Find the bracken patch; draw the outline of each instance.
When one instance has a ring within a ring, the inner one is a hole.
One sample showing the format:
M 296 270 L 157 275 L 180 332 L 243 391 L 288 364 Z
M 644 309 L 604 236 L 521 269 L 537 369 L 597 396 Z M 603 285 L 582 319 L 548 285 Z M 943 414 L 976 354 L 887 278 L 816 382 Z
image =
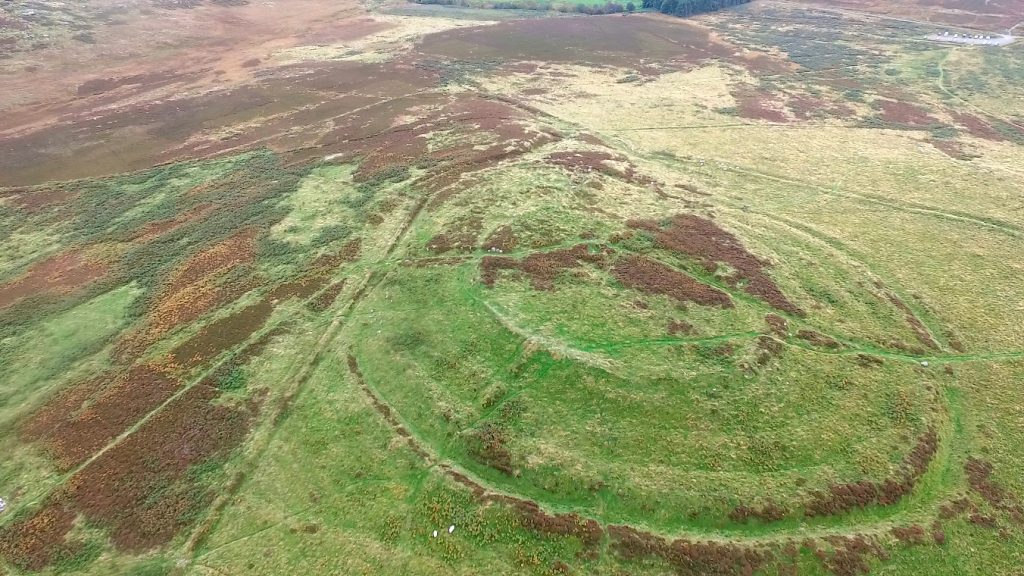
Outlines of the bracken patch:
M 213 492 L 193 471 L 195 466 L 220 461 L 246 437 L 261 400 L 251 400 L 241 407 L 212 402 L 221 394 L 214 385 L 199 384 L 173 401 L 132 434 L 109 449 L 70 478 L 64 486 L 45 500 L 39 509 L 24 519 L 7 526 L 0 534 L 0 549 L 7 559 L 27 569 L 38 570 L 67 556 L 78 544 L 66 541 L 75 517 L 80 513 L 91 523 L 106 528 L 113 543 L 121 551 L 137 553 L 165 544 L 194 520 L 213 498 Z
M 838 536 L 827 538 L 827 541 L 834 547 L 831 556 L 827 556 L 824 552 L 819 551 L 818 556 L 822 561 L 823 566 L 836 576 L 856 576 L 869 573 L 870 569 L 869 559 L 873 557 L 880 559 L 888 559 L 888 554 L 877 542 L 861 535 L 848 537 Z
M 673 336 L 682 334 L 683 335 L 692 335 L 696 332 L 694 327 L 689 322 L 677 320 L 673 320 L 668 323 L 667 330 L 668 334 Z
M 658 245 L 666 249 L 700 260 L 706 271 L 715 274 L 720 263 L 725 263 L 734 270 L 724 280 L 734 287 L 745 281 L 744 291 L 763 300 L 779 310 L 802 316 L 804 312 L 786 298 L 767 274 L 766 269 L 769 264 L 747 251 L 735 236 L 721 228 L 712 221 L 695 215 L 681 214 L 672 218 L 667 227 L 663 228 L 657 220 L 632 220 L 627 223 L 631 228 L 643 230 L 652 233 Z
M 765 121 L 775 123 L 786 123 L 790 121 L 784 112 L 771 106 L 773 99 L 766 94 L 754 93 L 741 93 L 736 96 L 738 106 L 737 111 L 740 117 L 745 118 Z
M 574 173 L 597 173 L 623 180 L 630 183 L 641 185 L 650 185 L 655 181 L 647 176 L 638 174 L 634 165 L 625 157 L 602 151 L 564 151 L 552 153 L 547 156 L 547 160 L 553 164 L 560 166 Z M 611 164 L 611 161 L 626 165 L 622 168 L 619 168 Z
M 928 536 L 923 526 L 916 525 L 892 527 L 891 531 L 892 535 L 898 540 L 903 543 L 913 545 L 925 544 L 928 540 Z
M 878 107 L 881 112 L 880 117 L 883 121 L 897 125 L 915 128 L 925 128 L 940 124 L 939 120 L 929 114 L 924 110 L 916 106 L 904 102 L 889 100 L 879 100 L 874 105 Z
M 894 294 L 890 292 L 886 292 L 886 298 L 904 314 L 907 322 L 910 326 L 919 342 L 925 346 L 932 349 L 938 349 L 938 346 L 925 326 L 917 317 L 909 306 Z
M 827 492 L 816 491 L 805 507 L 805 514 L 810 517 L 836 515 L 872 505 L 891 506 L 912 492 L 916 483 L 926 471 L 938 448 L 938 435 L 932 428 L 919 437 L 911 451 L 905 456 L 901 470 L 896 476 L 877 483 L 866 481 L 832 485 Z
M 784 349 L 783 343 L 776 339 L 768 335 L 760 335 L 757 340 L 757 353 L 756 362 L 760 365 L 765 365 L 773 359 L 781 356 Z
M 511 226 L 507 225 L 502 225 L 496 229 L 487 237 L 481 247 L 486 251 L 509 252 L 515 249 L 518 245 L 518 240 Z
M 25 520 L 15 522 L 0 529 L 0 552 L 10 563 L 23 570 L 38 571 L 62 558 L 74 556 L 82 546 L 80 542 L 66 542 L 65 535 L 71 530 L 77 514 L 70 506 L 61 503 L 48 506 Z
M 675 569 L 676 573 L 685 576 L 736 576 L 753 574 L 762 568 L 773 558 L 769 551 L 731 543 L 707 542 L 696 542 L 680 539 L 671 542 L 658 536 L 640 531 L 628 526 L 613 525 L 608 527 L 608 533 L 611 539 L 610 547 L 619 557 L 628 560 L 638 560 L 647 557 L 658 557 L 666 561 Z
M 273 305 L 270 300 L 264 299 L 221 319 L 215 321 L 204 327 L 194 336 L 173 350 L 171 354 L 176 364 L 185 367 L 198 366 L 216 357 L 222 352 L 230 349 L 242 343 L 263 325 L 273 311 Z
M 788 323 L 786 319 L 774 314 L 767 314 L 765 317 L 765 321 L 772 333 L 778 337 L 785 338 L 788 334 Z
M 691 302 L 706 306 L 716 306 L 722 308 L 733 308 L 732 299 L 726 294 L 660 262 L 636 255 L 629 255 L 617 261 L 611 269 L 613 276 L 626 286 L 650 294 L 656 294 L 668 296 L 680 302 Z
M 105 263 L 89 260 L 82 250 L 73 249 L 56 255 L 34 265 L 25 272 L 21 277 L 0 285 L 0 310 L 23 298 L 43 294 L 65 294 L 77 291 L 105 276 L 109 268 Z
M 1006 137 L 998 131 L 993 128 L 990 124 L 981 118 L 971 114 L 954 112 L 952 115 L 955 121 L 960 125 L 966 128 L 971 135 L 977 137 L 998 142 L 1006 141 Z
M 427 249 L 436 254 L 442 254 L 450 251 L 469 252 L 475 249 L 482 225 L 482 220 L 478 217 L 471 217 L 456 223 L 449 229 L 436 235 L 427 242 Z
M 1007 513 L 1014 522 L 1020 525 L 1024 525 L 1024 508 L 1016 495 L 1012 493 L 995 483 L 992 477 L 994 469 L 991 463 L 971 456 L 967 460 L 964 467 L 970 489 L 979 495 L 990 505 L 997 510 Z
M 346 285 L 346 280 L 343 279 L 330 285 L 318 295 L 309 302 L 309 306 L 313 311 L 321 312 L 331 307 Z
M 512 456 L 506 445 L 507 439 L 503 429 L 495 423 L 487 423 L 469 435 L 467 443 L 470 455 L 477 460 L 507 475 L 514 475 L 514 467 L 512 461 Z
M 120 374 L 89 380 L 74 386 L 38 412 L 23 426 L 23 436 L 30 441 L 43 441 L 61 470 L 69 470 L 97 452 L 141 418 L 167 400 L 181 384 L 172 376 L 170 368 L 153 364 L 147 364 L 134 367 Z
M 609 250 L 593 253 L 587 244 L 580 244 L 571 248 L 556 250 L 548 252 L 535 252 L 520 261 L 510 257 L 486 256 L 481 260 L 481 282 L 491 288 L 498 279 L 499 270 L 517 270 L 523 272 L 530 278 L 531 286 L 537 290 L 554 290 L 554 280 L 565 270 L 575 268 L 585 263 L 596 264 L 605 263 Z
M 765 522 L 773 522 L 778 521 L 786 517 L 790 511 L 774 503 L 770 502 L 761 506 L 753 507 L 742 505 L 738 506 L 731 511 L 729 515 L 730 519 L 737 522 L 745 522 L 751 519 L 756 519 Z
M 812 330 L 802 329 L 796 333 L 797 338 L 804 340 L 815 346 L 833 349 L 841 348 L 841 344 L 833 338 L 827 336 Z

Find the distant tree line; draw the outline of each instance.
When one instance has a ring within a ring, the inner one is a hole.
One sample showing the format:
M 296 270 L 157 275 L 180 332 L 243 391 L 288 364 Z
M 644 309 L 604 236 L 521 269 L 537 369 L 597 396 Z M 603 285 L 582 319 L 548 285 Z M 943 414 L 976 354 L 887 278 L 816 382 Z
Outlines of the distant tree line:
M 656 10 L 666 14 L 683 17 L 694 15 L 700 13 L 709 12 L 746 3 L 751 0 L 643 0 L 642 8 Z
M 593 15 L 632 12 L 636 11 L 636 5 L 632 1 L 622 4 L 618 2 L 608 1 L 603 4 L 597 4 L 552 2 L 543 0 L 502 0 L 491 2 L 482 2 L 478 0 L 414 0 L 416 3 L 468 7 L 502 9 L 513 9 L 570 12 Z
M 551 1 L 545 0 L 502 0 L 492 1 L 470 0 L 412 0 L 417 3 L 482 8 L 534 10 L 568 12 L 574 12 L 584 14 L 609 14 L 634 12 L 637 8 L 631 0 L 625 4 L 609 0 L 603 4 L 594 4 Z M 659 11 L 665 14 L 684 17 L 747 3 L 752 0 L 642 0 L 642 8 Z

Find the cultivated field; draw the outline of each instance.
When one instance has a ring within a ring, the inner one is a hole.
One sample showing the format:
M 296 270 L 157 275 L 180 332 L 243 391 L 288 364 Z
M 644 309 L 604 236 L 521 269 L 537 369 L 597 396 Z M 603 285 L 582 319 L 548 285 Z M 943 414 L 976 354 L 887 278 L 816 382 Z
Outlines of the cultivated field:
M 765 0 L 685 20 L 648 13 L 591 16 L 379 2 L 177 0 L 61 3 L 15 0 L 0 10 L 0 574 L 348 574 L 1017 575 L 1024 564 L 1024 282 L 1024 43 L 985 47 L 932 42 L 938 28 L 1006 33 L 1021 2 L 808 2 Z

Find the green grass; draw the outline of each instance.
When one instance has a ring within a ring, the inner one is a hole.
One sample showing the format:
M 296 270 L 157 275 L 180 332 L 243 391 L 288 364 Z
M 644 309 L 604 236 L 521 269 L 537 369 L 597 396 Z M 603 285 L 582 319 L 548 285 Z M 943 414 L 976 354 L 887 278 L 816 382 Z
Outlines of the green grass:
M 761 311 L 746 315 L 746 325 L 722 325 L 722 318 L 735 314 L 698 310 L 681 311 L 654 298 L 651 309 L 638 313 L 631 304 L 637 297 L 605 285 L 604 289 L 573 281 L 541 300 L 527 285 L 501 282 L 494 290 L 480 289 L 473 267 L 404 270 L 379 289 L 354 340 L 367 377 L 414 431 L 445 455 L 497 485 L 562 508 L 580 509 L 611 522 L 641 523 L 670 531 L 690 525 L 725 528 L 721 521 L 734 504 L 753 500 L 800 501 L 800 496 L 837 478 L 884 477 L 902 457 L 903 437 L 916 435 L 930 417 L 930 405 L 909 362 L 891 363 L 878 371 L 859 368 L 850 356 L 825 355 L 794 346 L 762 373 L 746 374 L 737 365 L 754 356 Z M 509 477 L 472 458 L 466 436 L 486 422 L 497 422 L 505 404 L 515 404 L 522 414 L 502 424 L 518 475 Z M 736 334 L 733 338 L 703 345 L 669 338 L 664 328 L 672 317 L 689 319 L 701 335 Z M 891 415 L 886 407 L 900 394 L 910 412 Z M 722 358 L 712 349 L 730 341 L 737 351 Z M 684 423 L 704 422 L 694 430 Z
M 440 117 L 425 146 L 440 157 L 355 177 L 366 157 L 324 162 L 333 145 L 278 153 L 265 149 L 95 179 L 41 186 L 35 191 L 74 190 L 64 206 L 30 213 L 0 194 L 0 277 L 6 282 L 52 254 L 78 248 L 109 259 L 110 274 L 79 290 L 22 301 L 0 311 L 0 493 L 12 506 L 0 519 L 0 546 L 10 541 L 10 530 L 76 482 L 77 467 L 58 469 L 52 444 L 25 441 L 22 423 L 68 385 L 143 362 L 167 366 L 183 387 L 215 396 L 208 408 L 249 406 L 259 413 L 242 442 L 202 461 L 151 494 L 210 490 L 201 506 L 180 505 L 188 525 L 162 545 L 140 552 L 115 548 L 107 519 L 77 504 L 69 539 L 84 544 L 49 562 L 43 574 L 555 574 L 688 574 L 654 553 L 631 560 L 619 554 L 607 527 L 622 524 L 665 538 L 765 548 L 780 558 L 791 539 L 832 550 L 839 535 L 871 538 L 886 554 L 865 559 L 873 574 L 1012 575 L 1024 561 L 1024 539 L 1008 505 L 986 500 L 964 475 L 969 457 L 989 461 L 1006 504 L 1024 499 L 1020 435 L 1024 354 L 1021 270 L 1024 230 L 1016 181 L 1022 159 L 1011 104 L 1020 89 L 1019 48 L 976 52 L 922 43 L 917 24 L 886 22 L 874 27 L 836 14 L 756 5 L 699 19 L 723 43 L 795 64 L 768 74 L 722 58 L 714 75 L 673 72 L 654 78 L 638 71 L 559 64 L 515 76 L 491 62 L 453 62 L 423 104 L 400 113 L 389 100 L 381 126 L 405 126 L 413 114 Z M 244 229 L 257 236 L 253 259 L 208 282 L 238 290 L 176 326 L 135 356 L 123 358 L 113 344 L 143 329 L 181 263 Z M 707 266 L 700 255 L 670 252 L 645 233 L 624 237 L 632 219 L 663 220 L 683 212 L 710 218 L 758 259 L 777 286 L 803 313 L 781 312 Z M 322 274 L 321 291 L 340 287 L 329 306 L 313 296 L 278 300 L 266 321 L 202 363 L 170 364 L 168 354 L 212 324 L 265 299 L 279 284 Z M 895 478 L 916 441 L 927 429 L 938 433 L 939 446 L 910 493 L 898 500 L 811 518 L 808 504 L 837 485 Z M 450 176 L 445 151 L 493 146 L 498 133 L 474 125 L 495 119 L 483 97 L 497 94 L 527 104 L 501 113 L 501 130 L 517 123 L 559 137 L 532 151 L 473 167 L 437 191 L 430 176 Z M 629 289 L 610 270 L 614 261 L 639 254 L 729 295 L 732 308 L 708 307 Z M 582 243 L 606 260 L 562 269 L 550 289 L 537 290 L 522 271 L 503 270 L 492 288 L 481 283 L 481 261 L 570 249 Z M 768 124 L 743 116 L 745 92 L 785 106 L 799 96 L 851 107 L 848 113 Z M 539 529 L 512 504 L 532 500 L 548 514 L 579 514 L 604 530 L 597 546 Z M 863 122 L 881 97 L 907 100 L 939 119 L 930 130 L 880 130 Z M 548 160 L 549 153 L 595 149 L 610 152 L 642 178 L 560 168 Z M 1005 531 L 941 515 L 940 507 L 964 496 Z M 142 455 L 154 471 L 174 464 L 211 435 Z M 1006 142 L 973 137 L 953 116 L 961 110 L 988 119 Z M 310 263 L 359 239 L 357 261 L 311 272 Z M 738 505 L 784 508 L 778 521 L 738 520 L 730 515 Z M 518 245 L 501 256 L 484 250 L 484 238 L 508 225 Z M 101 449 L 108 454 L 168 408 L 162 402 Z M 827 574 L 830 567 L 805 546 L 793 559 L 802 574 Z M 926 541 L 912 547 L 895 541 L 893 526 L 923 526 Z M 438 255 L 429 245 L 439 234 L 465 235 L 463 246 Z M 932 147 L 934 141 L 968 147 L 976 160 L 957 160 Z M 700 105 L 672 98 L 686 90 L 721 95 Z M 805 329 L 835 340 L 836 347 L 816 345 L 796 335 Z M 447 8 L 389 8 L 403 14 L 444 16 Z M 94 414 L 95 397 L 72 409 L 71 419 Z M 462 105 L 472 116 L 470 133 L 455 120 Z M 483 497 L 456 481 L 454 470 L 478 484 Z M 787 330 L 773 333 L 768 314 L 785 317 Z M 155 238 L 139 239 L 154 224 L 173 225 Z M 0 573 L 23 576 L 7 555 Z M 915 325 L 935 339 L 935 348 L 920 343 Z M 469 8 L 453 18 L 485 18 L 487 13 Z M 930 534 L 937 521 L 946 536 L 941 545 Z M 785 573 L 774 563 L 757 574 Z

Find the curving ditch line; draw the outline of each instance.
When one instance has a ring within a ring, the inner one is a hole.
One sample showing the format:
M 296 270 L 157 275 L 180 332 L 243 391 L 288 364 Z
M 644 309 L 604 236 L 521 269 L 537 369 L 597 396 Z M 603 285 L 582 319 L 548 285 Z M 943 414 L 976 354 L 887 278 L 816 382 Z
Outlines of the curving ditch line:
M 391 272 L 382 266 L 387 264 L 423 211 L 436 194 L 446 189 L 447 185 L 429 193 L 422 193 L 415 203 L 405 221 L 391 239 L 384 253 L 365 276 L 349 301 L 338 312 L 298 370 L 285 379 L 292 382 L 269 417 L 264 417 L 264 422 L 270 422 L 269 433 L 265 434 L 257 446 L 251 451 L 252 455 L 237 472 L 225 491 L 214 501 L 205 519 L 191 534 L 183 547 L 183 554 L 187 560 L 180 563 L 175 573 L 180 573 L 190 564 L 195 562 L 198 548 L 217 526 L 228 503 L 234 498 L 260 462 L 268 449 L 291 405 L 298 396 L 314 371 L 328 345 L 336 338 L 348 318 L 362 300 L 376 289 Z M 429 173 L 411 182 L 413 187 L 437 176 Z M 442 170 L 441 174 L 463 167 L 459 165 Z
M 850 535 L 865 536 L 886 534 L 894 527 L 914 521 L 927 522 L 934 518 L 935 502 L 956 488 L 960 479 L 959 470 L 954 461 L 962 452 L 960 426 L 954 424 L 962 419 L 958 405 L 950 400 L 949 388 L 936 395 L 940 427 L 938 448 L 920 480 L 925 487 L 911 492 L 891 507 L 878 504 L 868 505 L 866 514 L 858 511 L 851 524 L 846 514 L 811 519 L 811 530 L 804 530 L 804 525 L 788 521 L 765 525 L 743 525 L 717 530 L 683 529 L 671 537 L 702 542 L 739 542 L 754 546 L 788 541 L 797 527 L 801 529 L 800 536 L 819 537 Z M 489 484 L 454 462 L 447 460 L 415 432 L 389 404 L 386 398 L 367 381 L 359 369 L 358 362 L 350 350 L 348 354 L 350 373 L 375 409 L 429 467 L 436 468 L 455 482 L 470 490 L 482 502 L 503 502 L 525 514 L 542 514 L 555 518 L 570 515 L 582 521 L 598 523 L 603 533 L 600 550 L 607 551 L 610 536 L 615 530 L 628 529 L 652 538 L 666 538 L 639 526 L 614 526 L 580 516 L 586 512 L 581 509 L 536 502 Z M 1024 358 L 1024 352 L 928 356 L 938 362 L 962 362 L 986 360 Z M 642 342 L 630 342 L 625 345 L 664 345 L 677 344 L 683 339 L 654 339 Z M 917 363 L 923 358 L 880 350 L 887 357 Z M 720 335 L 711 339 L 724 339 L 761 334 L 753 332 L 749 334 Z M 497 405 L 524 391 L 516 389 L 511 391 Z M 843 350 L 844 354 L 858 354 L 868 349 L 861 348 L 854 350 Z M 524 348 L 521 344 L 509 362 L 514 362 Z M 809 346 L 789 343 L 813 351 L 827 353 Z M 599 345 L 590 348 L 600 349 Z
M 868 258 L 849 247 L 842 241 L 801 222 L 782 216 L 772 214 L 762 211 L 746 209 L 746 212 L 755 214 L 787 230 L 803 234 L 826 249 L 834 251 L 840 257 L 848 258 L 855 266 L 860 267 L 869 274 L 879 279 L 886 278 L 882 286 L 876 286 L 887 294 L 878 297 L 886 296 L 890 303 L 902 312 L 913 330 L 915 323 L 921 327 L 933 343 L 942 343 L 945 347 L 949 347 L 948 338 L 938 319 L 929 313 L 916 310 L 906 303 L 908 299 L 889 286 L 893 283 L 868 263 Z M 844 343 L 869 348 L 878 348 L 873 344 L 855 340 L 843 335 L 828 332 L 828 335 Z M 936 346 L 927 346 L 934 349 Z
M 183 547 L 183 554 L 194 563 L 198 548 L 217 526 L 227 505 L 240 490 L 255 469 L 270 446 L 289 408 L 299 394 L 317 366 L 327 345 L 333 341 L 353 310 L 363 298 L 377 287 L 386 275 L 372 269 L 365 275 L 351 298 L 335 315 L 331 323 L 325 330 L 306 359 L 295 372 L 285 378 L 292 382 L 269 416 L 264 418 L 264 422 L 270 422 L 269 433 L 262 436 L 256 447 L 251 450 L 251 455 L 229 484 L 227 489 L 218 496 L 203 522 L 193 531 Z M 402 228 L 393 238 L 386 253 L 390 254 L 397 246 L 421 211 L 430 195 L 424 194 L 414 207 Z
M 796 528 L 800 538 L 823 538 L 854 535 L 866 536 L 887 534 L 893 527 L 915 521 L 930 520 L 934 515 L 934 502 L 956 487 L 950 484 L 959 478 L 952 454 L 959 452 L 959 438 L 954 423 L 961 420 L 959 405 L 947 400 L 941 404 L 946 416 L 937 452 L 930 462 L 920 483 L 940 483 L 941 493 L 932 494 L 915 491 L 895 504 L 893 510 L 881 505 L 872 505 L 865 509 L 878 516 L 863 519 L 866 524 L 844 525 L 845 515 L 806 519 L 795 524 L 791 521 L 755 526 L 741 524 L 729 529 L 682 529 L 670 534 L 654 532 L 641 525 L 621 524 L 614 525 L 585 515 L 587 511 L 574 507 L 558 506 L 543 502 L 537 502 L 489 484 L 471 472 L 438 454 L 429 443 L 420 438 L 372 385 L 368 383 L 351 349 L 346 353 L 350 375 L 378 414 L 422 461 L 430 469 L 436 469 L 454 482 L 470 490 L 481 503 L 503 503 L 527 514 L 541 514 L 557 518 L 570 517 L 581 523 L 595 523 L 603 531 L 602 550 L 606 550 L 610 533 L 623 527 L 650 538 L 677 539 L 700 543 L 727 543 L 754 546 L 791 542 Z M 818 525 L 808 528 L 809 521 Z
M 893 283 L 868 263 L 868 258 L 849 247 L 842 241 L 830 235 L 824 233 L 808 225 L 790 218 L 762 211 L 749 209 L 745 207 L 744 212 L 758 215 L 775 224 L 791 231 L 803 234 L 823 247 L 833 251 L 839 256 L 847 258 L 855 265 L 862 268 L 874 277 L 886 280 L 884 290 L 892 293 L 906 306 L 907 298 L 903 295 L 898 293 L 888 286 Z M 916 321 L 926 328 L 930 337 L 937 342 L 941 342 L 945 339 L 944 332 L 936 327 L 941 323 L 928 313 L 927 317 L 919 311 L 907 308 L 902 310 L 907 316 L 910 322 Z M 841 336 L 830 335 L 842 340 Z
M 953 489 L 959 479 L 958 468 L 951 463 L 951 455 L 959 452 L 960 437 L 952 423 L 960 419 L 958 407 L 949 401 L 943 402 L 944 395 L 936 395 L 939 403 L 936 407 L 944 424 L 939 431 L 941 439 L 938 449 L 928 465 L 922 480 L 930 486 L 938 484 L 941 490 L 915 491 L 904 497 L 893 507 L 872 504 L 868 508 L 870 518 L 857 518 L 862 524 L 845 524 L 845 514 L 810 520 L 815 525 L 811 531 L 801 531 L 801 536 L 824 537 L 848 534 L 864 535 L 885 533 L 901 523 L 931 519 L 935 501 Z M 493 486 L 441 455 L 408 424 L 380 392 L 367 382 L 350 350 L 348 354 L 350 373 L 375 409 L 407 444 L 431 468 L 437 468 L 457 483 L 469 489 L 483 502 L 503 502 L 519 509 L 525 507 L 532 514 L 533 507 L 548 515 L 579 515 L 585 512 L 581 509 L 534 502 L 507 490 Z M 791 530 L 797 527 L 793 522 L 782 522 L 777 525 L 755 526 L 739 526 L 714 531 L 685 529 L 672 536 L 680 538 L 695 538 L 703 542 L 745 542 L 749 544 L 784 541 L 791 537 Z M 642 527 L 626 526 L 654 538 L 662 537 Z M 976 355 L 966 355 L 957 359 L 965 361 L 982 359 Z M 521 393 L 524 389 L 514 389 L 502 401 Z M 604 530 L 617 528 L 606 524 L 600 524 Z M 606 532 L 602 549 L 606 548 L 608 536 Z M 918 362 L 917 358 L 903 357 L 909 361 Z M 514 361 L 519 354 L 515 354 L 509 361 Z M 651 345 L 666 342 L 647 342 Z M 516 350 L 521 353 L 523 345 Z
M 674 345 L 692 343 L 705 343 L 755 337 L 764 333 L 759 331 L 748 331 L 697 338 L 667 338 L 605 343 L 583 343 L 573 344 L 551 341 L 531 334 L 526 330 L 510 324 L 508 317 L 496 310 L 495 305 L 467 292 L 466 296 L 478 301 L 507 328 L 521 337 L 534 340 L 545 348 L 558 350 L 563 353 L 580 355 L 597 351 L 608 351 L 635 346 L 656 345 Z M 787 345 L 825 354 L 850 354 L 865 353 L 913 362 L 928 360 L 953 362 L 979 360 L 1016 359 L 1018 353 L 1013 351 L 982 354 L 912 354 L 885 348 L 841 334 L 814 327 L 815 330 L 834 339 L 846 347 L 841 351 L 829 351 L 791 341 L 784 341 Z M 785 315 L 791 321 L 800 323 L 801 319 L 774 308 L 762 301 L 740 290 L 673 266 L 672 269 L 706 285 L 728 293 L 731 297 L 769 313 Z M 573 247 L 582 244 L 593 247 L 604 246 L 604 241 L 569 241 L 545 247 L 539 250 L 519 250 L 502 254 L 508 257 L 523 257 L 533 254 Z M 852 258 L 872 274 L 880 276 L 861 261 L 841 249 L 842 243 L 829 237 L 821 238 L 802 228 L 782 223 L 780 217 L 773 217 L 760 212 L 755 212 L 786 226 L 804 232 L 845 256 Z M 927 327 L 930 336 L 939 342 L 941 333 L 932 326 L 938 323 L 933 317 L 924 318 L 919 312 L 912 312 L 907 315 Z M 492 254 L 486 253 L 475 253 L 447 259 L 446 263 L 462 265 L 468 262 L 476 262 Z M 419 259 L 406 260 L 411 263 L 420 262 L 434 263 L 438 261 L 437 256 Z M 600 368 L 606 367 L 601 363 L 591 359 L 590 363 Z

